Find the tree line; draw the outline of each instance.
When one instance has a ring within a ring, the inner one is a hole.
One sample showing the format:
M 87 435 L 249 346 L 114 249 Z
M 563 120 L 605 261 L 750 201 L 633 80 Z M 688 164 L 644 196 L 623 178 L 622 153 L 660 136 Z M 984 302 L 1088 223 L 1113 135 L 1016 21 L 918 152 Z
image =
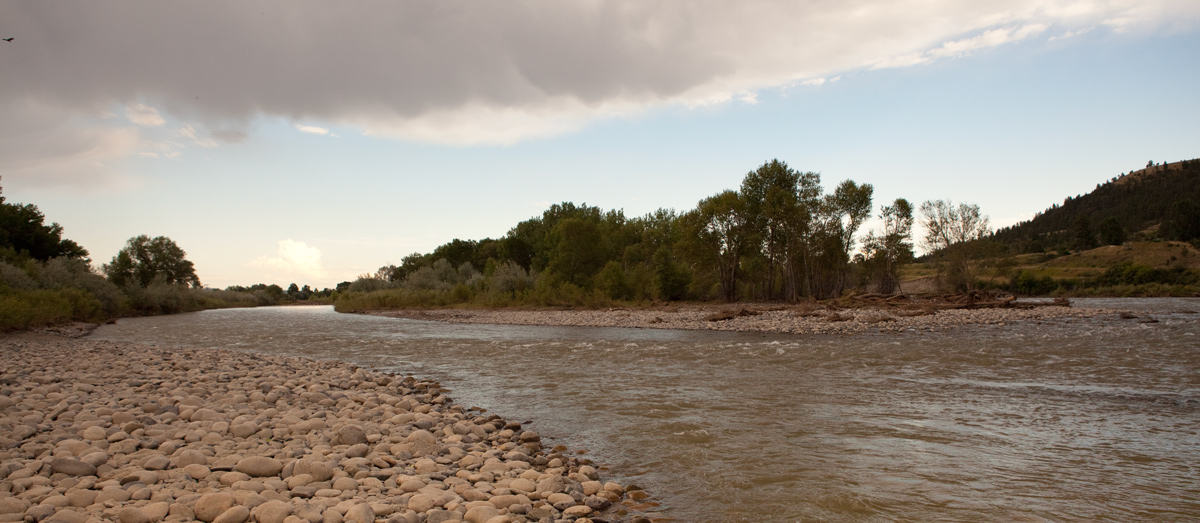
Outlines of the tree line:
M 0 331 L 31 328 L 75 321 L 99 323 L 122 316 L 172 313 L 224 307 L 245 307 L 324 298 L 331 301 L 335 291 L 331 289 L 317 290 L 292 284 L 286 291 L 277 285 L 260 284 L 248 287 L 233 287 L 223 290 L 203 288 L 191 261 L 187 260 L 185 251 L 169 238 L 142 235 L 131 238 L 109 263 L 94 268 L 87 249 L 64 237 L 62 227 L 56 223 L 47 224 L 43 213 L 33 204 L 8 203 L 0 188 Z
M 874 214 L 874 186 L 845 179 L 826 192 L 819 173 L 799 171 L 773 159 L 746 174 L 737 190 L 725 190 L 700 200 L 694 208 L 683 211 L 660 209 L 642 216 L 628 217 L 622 211 L 566 202 L 552 205 L 542 214 L 516 224 L 502 238 L 477 240 L 455 239 L 425 254 L 415 253 L 404 257 L 401 264 L 382 266 L 373 274 L 361 275 L 339 299 L 338 310 L 475 303 L 486 306 L 513 304 L 546 305 L 583 305 L 625 301 L 789 301 L 836 298 L 853 289 L 890 293 L 900 290 L 899 269 L 913 260 L 914 205 L 902 198 L 877 209 L 883 227 L 863 233 L 862 227 Z M 954 247 L 991 232 L 977 206 L 930 201 L 923 204 L 923 224 L 937 226 L 940 236 L 925 239 L 929 247 L 945 254 L 947 283 L 969 285 L 971 252 Z

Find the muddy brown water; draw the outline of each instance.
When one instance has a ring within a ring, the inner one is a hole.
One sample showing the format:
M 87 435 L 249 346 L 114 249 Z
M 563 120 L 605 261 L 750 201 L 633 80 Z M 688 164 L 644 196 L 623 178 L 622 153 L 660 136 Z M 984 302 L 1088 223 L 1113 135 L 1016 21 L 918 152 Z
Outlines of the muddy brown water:
M 283 307 L 220 311 L 122 320 L 94 331 L 93 338 L 171 346 L 213 347 L 353 362 L 369 368 L 440 380 L 456 401 L 530 424 L 552 443 L 583 450 L 619 482 L 644 487 L 658 505 L 650 514 L 679 521 L 1176 521 L 1200 520 L 1200 313 L 1200 300 L 1192 299 L 1077 300 L 1077 305 L 1126 308 L 1139 317 L 1125 320 L 1113 315 L 1080 321 L 968 327 L 947 331 L 837 337 L 600 328 L 464 325 L 338 314 L 329 307 Z

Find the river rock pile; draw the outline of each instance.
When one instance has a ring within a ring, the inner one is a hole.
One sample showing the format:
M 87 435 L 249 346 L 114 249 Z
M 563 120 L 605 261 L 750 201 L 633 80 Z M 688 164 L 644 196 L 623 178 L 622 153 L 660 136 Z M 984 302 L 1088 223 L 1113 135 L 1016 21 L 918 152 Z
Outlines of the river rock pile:
M 29 334 L 0 337 L 0 521 L 149 523 L 163 521 L 291 523 L 433 523 L 463 521 L 474 523 L 641 520 L 624 509 L 643 493 L 603 480 L 587 461 L 565 455 L 565 448 L 543 449 L 539 433 L 456 404 L 435 383 L 373 372 L 340 362 L 294 359 L 221 350 L 164 349 Z
M 734 306 L 676 306 L 656 309 L 554 310 L 521 310 L 507 309 L 383 310 L 366 312 L 373 315 L 462 323 L 674 329 L 803 334 L 855 334 L 867 332 L 941 331 L 969 325 L 990 325 L 1003 326 L 1021 322 L 1067 320 L 1105 315 L 1115 315 L 1115 310 L 1063 307 L 928 310 L 895 310 L 867 308 L 782 307 L 768 304 Z

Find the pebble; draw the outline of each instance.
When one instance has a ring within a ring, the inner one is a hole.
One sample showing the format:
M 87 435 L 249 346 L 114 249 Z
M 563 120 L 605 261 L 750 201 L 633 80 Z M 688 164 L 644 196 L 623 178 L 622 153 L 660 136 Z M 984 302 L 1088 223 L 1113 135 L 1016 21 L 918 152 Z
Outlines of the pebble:
M 350 364 L 205 349 L 158 348 L 37 334 L 3 334 L 0 345 L 0 427 L 12 427 L 0 434 L 0 521 L 157 523 L 198 520 L 208 523 L 372 523 L 378 521 L 402 523 L 528 523 L 576 519 L 602 512 L 604 522 L 631 521 L 636 510 L 617 482 L 600 483 L 598 470 L 560 448 L 542 449 L 542 435 L 492 415 L 482 414 L 454 403 L 435 382 L 369 371 Z

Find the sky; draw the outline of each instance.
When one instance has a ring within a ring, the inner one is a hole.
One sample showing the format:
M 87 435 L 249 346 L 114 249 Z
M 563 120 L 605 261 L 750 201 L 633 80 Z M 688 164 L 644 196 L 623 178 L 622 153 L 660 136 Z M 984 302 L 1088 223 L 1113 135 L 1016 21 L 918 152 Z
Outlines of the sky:
M 846 178 L 874 185 L 876 208 L 902 197 L 914 202 L 941 199 L 978 204 L 995 228 L 1012 225 L 1118 175 L 1155 162 L 1200 158 L 1200 3 L 1194 0 L 796 1 L 365 1 L 346 4 L 302 0 L 250 2 L 0 2 L 0 51 L 0 183 L 9 202 L 33 203 L 89 251 L 95 266 L 108 262 L 134 235 L 167 236 L 185 250 L 206 287 L 268 283 L 329 287 L 453 240 L 501 237 L 515 225 L 564 200 L 642 216 L 659 208 L 692 209 L 700 199 L 738 186 L 746 173 L 775 158 L 798 170 L 818 172 L 827 190 Z

